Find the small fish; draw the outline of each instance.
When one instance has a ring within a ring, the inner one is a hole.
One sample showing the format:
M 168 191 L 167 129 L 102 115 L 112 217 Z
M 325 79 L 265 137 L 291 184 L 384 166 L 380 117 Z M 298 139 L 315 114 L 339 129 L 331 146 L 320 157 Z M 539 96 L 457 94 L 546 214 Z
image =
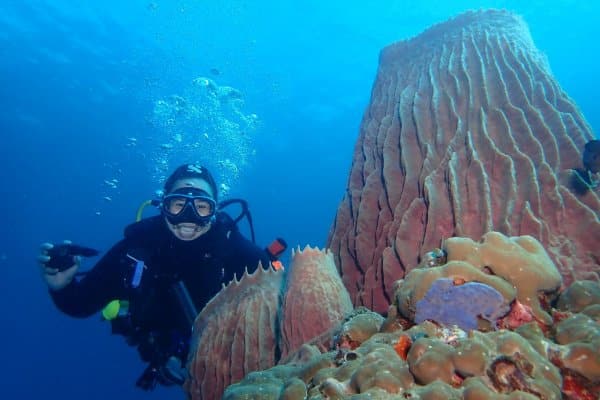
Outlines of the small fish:
M 215 68 L 212 68 L 209 70 L 211 74 L 215 76 L 219 76 L 221 73 L 219 69 Z
M 600 185 L 600 180 L 596 175 L 600 170 L 600 140 L 590 140 L 585 144 L 582 159 L 583 168 L 573 168 L 569 184 L 573 192 L 578 195 L 584 195 L 592 189 L 597 189 Z
M 583 155 L 582 159 L 585 170 L 589 171 L 594 174 L 600 172 L 600 140 L 591 140 L 585 144 Z
M 430 267 L 435 267 L 443 265 L 447 262 L 447 254 L 445 250 L 439 248 L 435 248 L 435 249 L 429 252 L 424 255 L 423 260 L 421 264 Z
M 592 189 L 598 188 L 598 181 L 594 180 L 592 174 L 587 170 L 577 168 L 573 170 L 571 175 L 569 184 L 573 192 L 578 195 L 584 195 Z

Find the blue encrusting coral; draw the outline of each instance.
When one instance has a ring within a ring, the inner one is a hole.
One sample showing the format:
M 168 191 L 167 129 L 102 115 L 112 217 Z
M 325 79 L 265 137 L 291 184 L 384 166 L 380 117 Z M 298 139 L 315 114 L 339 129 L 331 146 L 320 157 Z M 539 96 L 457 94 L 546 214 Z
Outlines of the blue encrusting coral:
M 496 320 L 503 316 L 509 311 L 509 307 L 506 303 L 501 293 L 489 285 L 477 282 L 468 282 L 461 285 L 455 285 L 452 279 L 446 278 L 440 278 L 433 283 L 423 298 L 416 303 L 416 311 L 415 322 L 420 323 L 426 320 L 432 320 L 445 325 L 456 325 L 464 330 L 472 330 L 477 329 L 477 318 L 483 318 L 496 327 Z

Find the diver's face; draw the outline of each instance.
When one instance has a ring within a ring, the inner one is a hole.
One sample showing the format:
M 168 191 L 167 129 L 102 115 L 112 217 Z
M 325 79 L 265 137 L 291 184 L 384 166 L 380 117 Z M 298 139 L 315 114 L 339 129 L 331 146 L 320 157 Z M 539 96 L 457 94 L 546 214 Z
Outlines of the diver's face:
M 210 222 L 207 224 L 202 226 L 191 222 L 185 222 L 177 224 L 171 224 L 165 217 L 165 221 L 169 229 L 178 239 L 186 241 L 194 240 L 201 236 L 210 230 L 211 226 L 212 226 Z M 204 180 L 197 178 L 185 178 L 175 182 L 171 191 L 172 193 L 178 189 L 191 187 L 202 190 L 209 194 L 214 198 L 214 194 L 209 184 Z

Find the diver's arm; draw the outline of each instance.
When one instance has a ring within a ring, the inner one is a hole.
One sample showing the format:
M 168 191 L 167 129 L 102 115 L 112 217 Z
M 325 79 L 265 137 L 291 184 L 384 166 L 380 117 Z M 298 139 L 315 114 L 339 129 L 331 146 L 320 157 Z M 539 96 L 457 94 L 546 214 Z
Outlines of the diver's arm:
M 87 317 L 101 310 L 109 302 L 124 295 L 126 290 L 122 264 L 126 251 L 126 246 L 124 241 L 120 241 L 107 252 L 93 268 L 81 279 L 73 279 L 68 285 L 61 289 L 57 290 L 49 289 L 51 297 L 57 307 L 63 312 L 74 317 Z

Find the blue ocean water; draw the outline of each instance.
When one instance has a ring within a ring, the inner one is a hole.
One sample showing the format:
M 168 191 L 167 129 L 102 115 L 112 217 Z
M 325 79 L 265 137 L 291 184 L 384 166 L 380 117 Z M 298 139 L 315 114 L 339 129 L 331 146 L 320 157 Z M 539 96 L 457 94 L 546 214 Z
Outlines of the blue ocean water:
M 54 308 L 41 281 L 35 260 L 40 242 L 69 239 L 105 250 L 121 236 L 123 226 L 133 221 L 138 204 L 154 195 L 165 172 L 186 161 L 202 161 L 213 168 L 230 196 L 241 196 L 250 201 L 258 242 L 266 245 L 274 236 L 282 236 L 292 245 L 323 245 L 345 188 L 354 144 L 375 75 L 380 49 L 392 42 L 414 36 L 427 27 L 468 9 L 490 7 L 512 9 L 526 18 L 537 46 L 547 55 L 554 74 L 597 132 L 600 125 L 597 100 L 600 27 L 597 23 L 600 7 L 593 1 L 391 1 L 230 1 L 226 2 L 113 0 L 98 2 L 6 0 L 0 3 L 0 161 L 0 178 L 4 188 L 0 203 L 3 219 L 0 265 L 4 275 L 0 297 L 5 307 L 0 340 L 3 345 L 0 382 L 1 398 L 126 399 L 181 398 L 179 390 L 159 389 L 149 394 L 135 389 L 134 382 L 143 369 L 134 349 L 127 347 L 98 316 L 80 321 L 63 316 Z

